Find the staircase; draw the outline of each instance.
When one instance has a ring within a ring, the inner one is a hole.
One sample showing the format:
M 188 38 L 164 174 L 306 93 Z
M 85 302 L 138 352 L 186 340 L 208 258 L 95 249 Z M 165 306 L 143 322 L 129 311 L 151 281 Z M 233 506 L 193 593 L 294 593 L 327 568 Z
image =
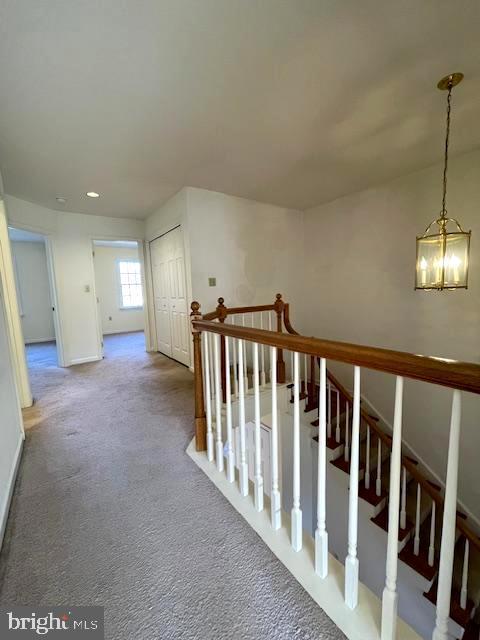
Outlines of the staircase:
M 402 474 L 400 525 L 398 536 L 399 560 L 409 567 L 425 580 L 425 590 L 423 596 L 434 606 L 437 601 L 438 573 L 443 515 L 429 495 L 421 491 L 421 485 L 403 467 Z M 392 439 L 387 426 L 383 426 L 378 417 L 362 409 L 360 433 L 359 498 L 371 506 L 376 514 L 371 517 L 372 522 L 387 534 L 388 520 L 391 446 L 380 445 Z M 476 551 L 471 556 L 469 539 L 459 530 L 454 551 L 453 581 L 450 603 L 450 617 L 456 638 L 480 638 L 480 623 L 475 620 L 475 615 L 480 602 L 480 554 Z M 330 385 L 326 393 L 331 396 L 329 417 L 330 431 L 339 435 L 327 437 L 327 446 L 331 465 L 343 473 L 350 475 L 349 442 L 346 428 L 347 408 L 352 402 L 351 396 L 329 372 Z M 419 470 L 425 480 L 437 494 L 441 494 L 441 488 L 434 479 L 429 479 L 428 472 Z M 406 456 L 407 460 L 418 469 L 420 464 L 414 457 Z M 467 515 L 457 510 L 457 517 L 467 522 Z M 318 399 L 319 387 L 315 384 L 314 397 Z M 312 426 L 318 427 L 318 417 L 310 422 Z M 385 435 L 383 440 L 377 437 L 377 429 Z M 372 421 L 376 426 L 376 432 L 371 431 Z M 468 573 L 464 572 L 463 566 L 468 566 Z M 338 423 L 343 425 L 341 429 L 336 429 Z M 293 394 L 289 402 L 293 403 Z M 319 436 L 313 436 L 316 442 Z
M 358 597 L 359 581 L 359 532 L 381 542 L 384 552 L 381 571 L 384 576 L 386 547 L 386 580 L 382 597 L 381 639 L 392 640 L 396 637 L 398 600 L 401 593 L 400 610 L 405 610 L 405 603 L 418 589 L 419 599 L 407 609 L 405 617 L 415 626 L 415 608 L 422 611 L 423 623 L 418 625 L 422 637 L 444 640 L 451 638 L 479 639 L 480 629 L 477 612 L 480 602 L 480 539 L 475 526 L 456 506 L 456 485 L 461 389 L 480 394 L 480 365 L 429 360 L 413 355 L 302 337 L 291 327 L 288 307 L 278 294 L 273 305 L 227 309 L 222 298 L 216 310 L 201 318 L 197 302 L 192 304 L 196 381 L 196 450 L 207 450 L 207 458 L 233 483 L 238 480 L 241 496 L 249 495 L 249 474 L 252 481 L 255 511 L 263 511 L 265 486 L 271 498 L 271 517 L 273 530 L 281 528 L 281 508 L 291 512 L 291 545 L 299 553 L 305 532 L 314 536 L 315 571 L 320 580 L 328 577 L 328 556 L 348 529 L 348 539 L 335 555 L 341 558 L 345 546 L 349 547 L 345 563 L 345 602 L 349 611 L 360 608 Z M 403 386 L 403 375 L 455 388 L 453 397 L 449 463 L 445 491 L 413 455 L 402 452 L 401 438 Z M 398 376 L 393 431 L 363 405 L 360 395 L 360 365 Z M 326 531 L 338 504 L 328 504 L 330 485 L 344 486 L 345 517 L 349 517 L 340 532 Z M 353 364 L 355 388 L 351 394 L 326 368 L 326 358 Z M 360 569 L 372 591 L 382 593 L 371 570 Z M 315 450 L 313 458 L 301 450 L 305 436 Z M 425 632 L 425 612 L 430 610 L 431 628 Z M 247 443 L 245 424 L 251 419 L 250 439 Z M 280 390 L 285 391 L 285 407 L 279 405 Z M 376 558 L 360 558 L 361 568 Z M 266 428 L 272 436 L 267 447 L 265 439 Z M 283 361 L 283 353 L 290 353 L 291 363 Z M 268 482 L 261 476 L 268 473 Z

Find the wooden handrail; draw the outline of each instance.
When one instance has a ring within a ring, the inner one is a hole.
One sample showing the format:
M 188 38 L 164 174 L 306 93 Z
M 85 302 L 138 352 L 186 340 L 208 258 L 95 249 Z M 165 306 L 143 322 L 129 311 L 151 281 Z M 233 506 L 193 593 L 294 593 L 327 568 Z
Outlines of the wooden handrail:
M 464 391 L 480 394 L 480 365 L 473 363 L 463 362 L 379 348 L 302 336 L 298 334 L 288 334 L 252 328 L 217 323 L 202 319 L 192 321 L 192 325 L 196 329 L 267 345 L 279 348 L 360 366 Z
M 431 483 L 412 461 L 409 457 L 402 454 L 402 464 L 410 474 L 421 486 L 423 491 L 429 495 L 441 509 L 444 503 L 444 496 Z M 362 419 L 384 444 L 391 451 L 392 440 L 391 437 L 384 433 L 380 428 L 377 423 L 366 410 L 360 407 L 360 414 Z M 471 529 L 462 516 L 457 515 L 456 524 L 457 528 L 467 537 L 477 550 L 480 550 L 480 539 L 475 532 Z M 349 392 L 330 371 L 327 370 L 327 377 L 334 386 L 349 404 L 353 407 L 353 398 Z M 291 324 L 289 314 L 289 304 L 285 304 L 284 313 L 284 321 L 286 329 L 290 334 L 299 335 Z
M 264 305 L 260 307 L 239 307 L 222 311 L 223 299 L 216 311 L 199 318 L 197 306 L 192 314 L 192 326 L 194 331 L 207 331 L 231 337 L 307 354 L 315 357 L 338 361 L 468 392 L 480 394 L 480 365 L 367 346 L 302 336 L 291 325 L 289 314 L 289 304 L 281 302 L 281 296 L 276 298 L 282 305 Z M 288 334 L 211 321 L 227 317 L 225 311 L 238 313 L 249 313 L 257 310 L 274 310 L 281 313 Z M 402 456 L 402 464 L 428 495 L 443 509 L 444 498 L 407 456 Z M 376 421 L 361 407 L 361 417 L 390 450 L 391 438 L 380 429 Z M 468 539 L 475 548 L 480 551 L 480 539 L 461 516 L 457 515 L 457 527 Z M 331 373 L 327 372 L 328 378 L 350 404 L 353 404 L 353 397 Z

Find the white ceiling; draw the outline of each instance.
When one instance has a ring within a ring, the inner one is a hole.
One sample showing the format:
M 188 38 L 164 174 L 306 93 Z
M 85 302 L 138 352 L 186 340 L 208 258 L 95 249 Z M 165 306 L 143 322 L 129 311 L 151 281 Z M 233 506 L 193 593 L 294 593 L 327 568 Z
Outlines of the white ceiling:
M 452 71 L 464 71 L 466 78 L 454 93 L 453 154 L 480 146 L 480 2 L 476 0 L 403 0 L 399 2 L 364 0 L 86 0 L 0 0 L 0 165 L 7 193 L 54 208 L 93 214 L 143 218 L 186 184 L 299 209 L 303 209 L 432 164 L 442 159 L 445 95 L 436 90 L 437 79 Z M 91 200 L 83 195 L 89 190 L 100 192 L 101 198 Z M 67 197 L 66 205 L 58 205 L 55 196 Z

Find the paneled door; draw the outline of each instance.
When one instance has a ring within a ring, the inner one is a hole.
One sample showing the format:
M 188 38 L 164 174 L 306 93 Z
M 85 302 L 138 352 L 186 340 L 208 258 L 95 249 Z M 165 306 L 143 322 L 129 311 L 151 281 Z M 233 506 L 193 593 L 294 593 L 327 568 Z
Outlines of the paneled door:
M 155 316 L 158 350 L 188 366 L 190 362 L 189 337 L 189 318 L 186 292 L 184 251 L 182 229 L 179 227 L 151 242 L 152 280 L 153 278 Z

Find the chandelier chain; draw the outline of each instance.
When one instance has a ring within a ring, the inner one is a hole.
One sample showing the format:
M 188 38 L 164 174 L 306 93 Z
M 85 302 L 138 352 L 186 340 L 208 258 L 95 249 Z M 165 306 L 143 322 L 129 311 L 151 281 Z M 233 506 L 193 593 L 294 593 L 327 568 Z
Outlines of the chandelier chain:
M 443 184 L 442 211 L 442 218 L 445 218 L 447 214 L 446 205 L 447 180 L 448 158 L 450 130 L 451 108 L 451 101 L 452 89 L 453 85 L 450 80 L 448 87 L 447 105 L 446 128 L 445 148 L 444 161 Z

